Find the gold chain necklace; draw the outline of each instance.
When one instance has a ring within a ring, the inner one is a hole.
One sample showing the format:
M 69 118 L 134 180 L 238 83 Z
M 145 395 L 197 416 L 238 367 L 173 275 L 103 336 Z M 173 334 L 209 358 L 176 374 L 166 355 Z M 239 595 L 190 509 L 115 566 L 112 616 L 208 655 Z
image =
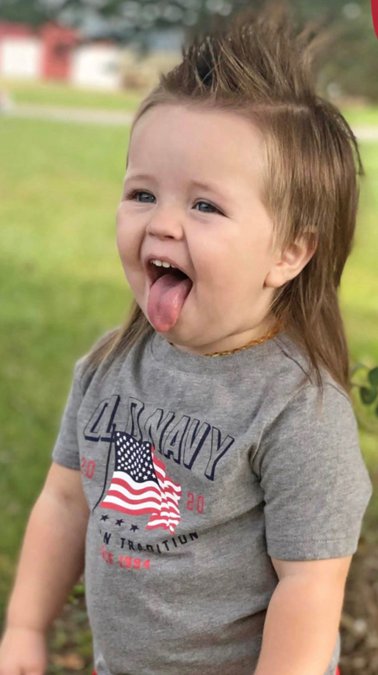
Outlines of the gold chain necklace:
M 253 346 L 262 344 L 276 336 L 281 329 L 281 323 L 277 323 L 271 330 L 262 337 L 253 339 L 243 346 L 228 350 L 211 353 L 205 353 L 204 356 L 208 356 L 213 357 L 230 355 L 247 349 Z

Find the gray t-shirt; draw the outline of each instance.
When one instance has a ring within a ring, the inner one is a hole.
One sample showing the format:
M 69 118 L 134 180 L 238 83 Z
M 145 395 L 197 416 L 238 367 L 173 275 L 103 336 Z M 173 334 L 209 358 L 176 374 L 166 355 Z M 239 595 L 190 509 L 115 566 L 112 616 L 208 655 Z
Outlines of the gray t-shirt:
M 278 580 L 269 556 L 286 560 L 308 560 L 348 556 L 356 551 L 364 511 L 371 495 L 371 484 L 360 452 L 354 415 L 347 395 L 324 373 L 323 394 L 306 376 L 307 360 L 285 335 L 233 355 L 214 358 L 186 353 L 170 345 L 164 338 L 155 333 L 139 341 L 124 358 L 117 358 L 108 368 L 102 366 L 91 376 L 83 376 L 84 358 L 76 364 L 74 380 L 53 454 L 54 461 L 67 467 L 81 469 L 85 493 L 91 510 L 87 536 L 85 576 L 88 612 L 93 634 L 96 671 L 108 675 L 251 675 L 258 659 L 266 610 Z M 326 674 L 333 675 L 339 655 L 339 641 Z

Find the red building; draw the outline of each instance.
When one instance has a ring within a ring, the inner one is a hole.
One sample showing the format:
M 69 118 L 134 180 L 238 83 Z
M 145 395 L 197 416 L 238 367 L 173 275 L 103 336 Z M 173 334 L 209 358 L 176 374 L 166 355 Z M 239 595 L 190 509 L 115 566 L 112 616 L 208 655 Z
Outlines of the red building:
M 44 79 L 61 80 L 69 80 L 71 69 L 71 57 L 73 49 L 78 43 L 79 37 L 77 32 L 57 24 L 49 23 L 43 26 L 40 30 L 40 35 L 43 47 L 42 52 L 41 74 Z
M 76 31 L 54 23 L 48 23 L 38 29 L 33 28 L 25 24 L 20 24 L 5 22 L 0 22 L 0 74 L 7 76 L 36 77 L 46 79 L 66 81 L 70 79 L 72 55 L 74 47 L 79 44 L 80 36 Z

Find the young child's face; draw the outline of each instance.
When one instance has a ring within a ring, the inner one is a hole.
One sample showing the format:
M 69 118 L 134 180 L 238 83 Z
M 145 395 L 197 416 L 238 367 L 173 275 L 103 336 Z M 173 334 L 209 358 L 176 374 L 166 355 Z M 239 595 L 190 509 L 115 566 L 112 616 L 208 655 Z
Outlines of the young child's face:
M 130 142 L 128 163 L 122 199 L 117 214 L 117 244 L 126 275 L 137 302 L 155 329 L 177 346 L 200 354 L 238 347 L 261 335 L 270 327 L 269 308 L 273 293 L 269 283 L 269 274 L 275 262 L 273 224 L 260 199 L 263 154 L 262 137 L 250 122 L 232 112 L 164 104 L 149 109 L 136 123 Z M 162 262 L 175 266 L 178 270 L 160 266 Z

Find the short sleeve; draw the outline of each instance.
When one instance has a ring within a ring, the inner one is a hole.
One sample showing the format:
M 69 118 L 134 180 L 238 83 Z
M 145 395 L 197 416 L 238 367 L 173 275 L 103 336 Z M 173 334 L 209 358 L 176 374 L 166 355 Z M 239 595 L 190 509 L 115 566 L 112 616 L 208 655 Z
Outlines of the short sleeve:
M 348 556 L 356 552 L 363 516 L 372 493 L 372 485 L 360 451 L 356 421 L 350 401 L 347 396 L 331 384 L 325 383 L 322 395 L 314 385 L 308 385 L 302 388 L 275 419 L 266 428 L 252 465 L 259 478 L 264 494 L 264 508 L 267 551 L 271 557 L 288 560 L 306 560 Z
M 77 415 L 83 396 L 81 381 L 82 377 L 83 358 L 75 364 L 72 385 L 68 396 L 63 414 L 58 435 L 52 453 L 52 457 L 53 461 L 68 468 L 79 469 L 80 467 L 79 449 L 77 431 Z

